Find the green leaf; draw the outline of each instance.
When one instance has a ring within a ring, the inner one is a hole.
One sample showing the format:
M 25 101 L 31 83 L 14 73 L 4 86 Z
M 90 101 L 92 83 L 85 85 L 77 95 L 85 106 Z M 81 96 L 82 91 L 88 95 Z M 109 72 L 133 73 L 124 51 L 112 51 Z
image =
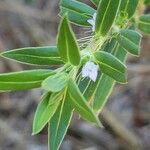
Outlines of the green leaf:
M 134 55 L 139 55 L 140 51 L 141 40 L 142 36 L 137 32 L 129 29 L 123 29 L 122 31 L 121 29 L 119 36 L 118 34 L 117 39 L 121 46 L 130 53 Z
M 33 135 L 38 134 L 45 126 L 50 120 L 54 114 L 60 102 L 60 100 L 59 102 L 56 98 L 55 103 L 51 104 L 49 104 L 51 93 L 47 93 L 42 97 L 42 101 L 39 104 L 36 111 L 33 123 L 33 132 L 32 130 Z
M 72 105 L 71 105 L 69 100 L 69 96 L 67 95 L 68 96 L 64 97 L 64 100 L 62 100 L 57 110 L 51 120 L 49 124 L 49 128 L 48 133 L 49 150 L 58 150 L 62 141 L 63 140 L 66 133 L 72 117 L 73 112 L 73 108 Z
M 65 73 L 60 73 L 58 74 L 58 73 L 45 79 L 42 83 L 42 88 L 48 91 L 54 92 L 58 92 L 65 88 L 68 82 L 68 75 Z
M 57 43 L 59 51 L 61 57 L 64 61 L 65 62 L 69 62 L 74 65 L 76 66 L 80 64 L 80 53 L 78 44 L 73 32 L 66 16 L 63 18 L 62 19 L 59 27 Z
M 61 0 L 60 5 L 60 6 L 65 8 L 71 11 L 78 12 L 76 13 L 84 14 L 90 16 L 92 16 L 95 12 L 95 10 L 91 7 L 81 2 L 74 0 Z
M 78 86 L 81 92 L 84 96 L 84 97 L 86 100 L 87 101 L 90 103 L 92 101 L 93 97 L 91 96 L 93 96 L 93 92 L 97 84 L 97 80 L 96 82 L 91 81 L 91 79 L 89 78 L 85 78 L 84 80 L 80 80 L 79 85 Z M 97 79 L 99 79 L 100 75 L 100 73 L 99 71 Z
M 101 3 L 99 3 L 98 10 L 97 9 L 96 24 L 96 33 L 99 35 L 105 36 L 108 33 L 112 26 L 117 15 L 119 9 L 120 3 L 122 1 L 118 0 L 101 0 Z
M 91 2 L 97 6 L 98 6 L 101 1 L 102 0 L 90 0 Z
M 60 4 L 62 8 L 63 7 L 68 9 L 82 14 L 82 13 L 85 14 L 92 16 L 95 12 L 95 10 L 91 7 L 81 2 L 74 0 L 61 0 Z
M 69 10 L 65 8 L 61 8 L 60 11 L 60 15 L 63 16 L 64 16 L 64 14 L 68 13 L 68 18 L 70 22 L 75 24 L 78 25 L 88 27 L 91 25 L 86 21 L 92 18 L 90 17 L 92 16 L 89 16 L 75 12 L 71 11 L 67 11 Z
M 138 27 L 141 31 L 145 33 L 150 34 L 150 14 L 148 14 L 140 16 L 139 20 Z
M 63 89 L 62 91 L 54 93 L 51 94 L 49 104 L 50 105 L 54 104 L 56 101 L 59 101 L 63 99 L 64 91 Z
M 98 118 L 97 117 L 94 113 L 93 111 L 88 104 L 78 88 L 75 82 L 71 79 L 70 79 L 68 83 L 68 91 L 70 98 L 70 100 L 75 108 L 83 118 L 84 119 L 90 122 L 95 123 L 99 126 L 101 126 L 101 125 Z
M 51 70 L 42 69 L 38 69 L 36 70 L 30 70 L 17 72 L 7 73 L 0 74 L 0 91 L 9 91 L 24 90 L 29 89 L 36 88 L 40 87 L 43 80 L 48 77 L 55 74 L 55 72 Z
M 91 18 L 96 11 L 91 7 L 81 2 L 74 0 L 61 0 L 60 5 L 60 10 L 61 8 L 60 15 L 63 16 L 67 13 L 68 15 L 68 19 L 73 23 L 84 26 L 90 26 L 90 24 L 86 21 Z
M 97 86 L 96 86 L 94 91 L 93 92 L 93 96 L 90 97 L 93 97 L 93 107 L 96 112 L 98 111 L 100 113 L 103 107 L 107 101 L 107 100 L 110 95 L 115 84 L 115 80 L 105 74 L 101 74 L 101 75 L 97 82 Z M 108 43 L 104 49 L 104 51 L 108 51 L 109 49 L 109 53 L 110 52 L 117 57 L 120 61 L 124 62 L 127 55 L 127 53 L 114 39 L 109 43 Z
M 139 0 L 121 0 L 120 11 L 122 13 L 127 14 L 127 18 L 131 18 L 134 14 L 136 10 Z
M 111 54 L 103 51 L 99 51 L 101 52 L 95 52 L 94 57 L 95 55 L 96 61 L 97 59 L 99 66 L 100 64 L 100 70 L 104 73 L 111 77 L 117 81 L 121 83 L 126 83 L 126 67 L 121 61 Z
M 33 65 L 56 65 L 63 64 L 63 63 L 59 55 L 58 50 L 55 46 L 48 46 L 50 47 L 46 46 L 48 47 L 31 47 L 16 49 L 8 51 L 1 53 L 1 56 L 6 58 L 9 59 L 21 62 L 21 63 Z

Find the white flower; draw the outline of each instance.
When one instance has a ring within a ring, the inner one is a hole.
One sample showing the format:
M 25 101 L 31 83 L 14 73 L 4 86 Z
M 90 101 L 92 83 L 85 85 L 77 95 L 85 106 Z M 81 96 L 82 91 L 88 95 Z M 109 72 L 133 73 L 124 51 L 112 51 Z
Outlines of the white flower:
M 82 77 L 88 77 L 95 82 L 97 78 L 98 73 L 98 69 L 99 69 L 98 65 L 95 65 L 93 62 L 89 61 L 88 61 L 82 69 Z
M 88 23 L 92 25 L 92 31 L 94 32 L 95 31 L 95 27 L 96 17 L 96 13 L 94 13 L 93 16 L 93 18 L 87 20 Z

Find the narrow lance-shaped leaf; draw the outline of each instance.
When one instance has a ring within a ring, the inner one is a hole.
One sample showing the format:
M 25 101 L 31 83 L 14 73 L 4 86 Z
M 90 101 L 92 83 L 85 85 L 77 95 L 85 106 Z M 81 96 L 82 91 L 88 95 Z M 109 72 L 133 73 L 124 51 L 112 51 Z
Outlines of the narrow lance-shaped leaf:
M 68 91 L 70 98 L 70 103 L 71 101 L 73 106 L 74 106 L 76 111 L 78 111 L 82 118 L 88 121 L 96 124 L 100 126 L 101 126 L 101 125 L 98 118 L 97 117 L 94 113 L 93 111 L 88 104 L 78 88 L 75 82 L 71 79 L 70 79 L 68 83 Z
M 78 44 L 73 32 L 67 18 L 67 16 L 66 16 L 62 18 L 59 28 L 58 35 L 57 43 L 59 51 L 61 57 L 64 61 L 65 62 L 69 62 L 74 65 L 79 65 L 80 61 L 80 53 Z
M 103 51 L 99 51 L 101 52 L 96 52 L 94 55 L 100 66 L 100 70 L 104 73 L 111 77 L 117 81 L 122 83 L 126 83 L 126 67 L 121 61 L 111 54 Z
M 67 86 L 68 79 L 68 75 L 65 73 L 58 73 L 54 75 L 49 77 L 42 82 L 42 88 L 48 91 L 54 92 L 58 92 L 65 88 L 66 84 Z
M 91 18 L 96 11 L 91 7 L 81 2 L 74 0 L 61 0 L 60 5 L 60 10 L 61 8 L 60 15 L 63 16 L 64 16 L 67 12 L 69 21 L 71 21 L 73 23 L 84 26 L 90 26 L 90 24 L 86 21 Z
M 101 0 L 101 2 L 99 4 L 97 12 L 96 21 L 96 33 L 99 35 L 105 36 L 108 33 L 112 26 L 117 15 L 119 9 L 120 3 L 122 1 L 118 0 Z
M 139 0 L 121 0 L 120 11 L 120 12 L 125 14 L 126 16 L 127 14 L 127 18 L 131 18 L 134 14 L 136 10 Z
M 70 103 L 68 94 L 65 98 L 64 96 L 64 100 L 62 100 L 59 106 L 51 120 L 49 124 L 48 136 L 49 150 L 58 150 L 62 141 L 63 140 L 68 128 L 69 127 L 73 112 L 73 108 L 71 104 Z
M 7 91 L 24 90 L 29 89 L 36 88 L 40 87 L 43 80 L 48 77 L 55 74 L 55 72 L 51 70 L 42 69 L 38 69 L 36 70 L 30 70 L 17 72 L 7 73 L 0 74 L 0 91 Z
M 129 29 L 123 29 L 125 30 L 121 30 L 117 37 L 117 39 L 121 46 L 130 53 L 134 55 L 139 55 L 140 51 L 141 40 L 142 36 L 137 32 Z
M 141 31 L 145 33 L 150 34 L 150 14 L 145 14 L 147 15 L 143 15 L 139 17 L 138 27 Z
M 63 64 L 63 62 L 60 57 L 59 54 L 58 50 L 56 46 L 49 46 L 45 47 L 31 47 L 16 49 L 8 51 L 1 53 L 1 56 L 6 58 L 9 59 L 20 62 L 25 64 L 36 65 L 56 65 Z
M 50 120 L 54 114 L 60 102 L 60 100 L 59 102 L 56 98 L 55 103 L 51 104 L 49 104 L 49 101 L 51 101 L 50 96 L 51 98 L 51 93 L 46 93 L 43 97 L 41 102 L 39 104 L 36 111 L 33 123 L 33 132 L 32 130 L 33 135 L 34 135 L 40 132 Z
M 106 74 L 102 74 L 97 82 L 98 82 L 96 87 L 94 91 L 93 92 L 93 107 L 96 112 L 98 111 L 100 113 L 103 107 L 107 101 L 107 100 L 110 95 L 115 84 L 115 80 L 107 75 Z M 108 51 L 109 46 L 110 47 L 109 51 L 119 59 L 120 61 L 124 62 L 127 55 L 127 53 L 118 43 L 118 42 L 113 39 L 110 43 L 110 45 L 108 42 L 106 49 L 103 49 L 107 51 Z M 113 49 L 112 47 L 113 44 Z

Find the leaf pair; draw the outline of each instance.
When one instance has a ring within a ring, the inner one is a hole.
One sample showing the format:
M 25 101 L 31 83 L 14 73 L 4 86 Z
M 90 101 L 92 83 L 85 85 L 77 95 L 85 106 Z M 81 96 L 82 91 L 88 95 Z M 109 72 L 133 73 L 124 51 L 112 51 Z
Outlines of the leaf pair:
M 73 113 L 73 108 L 70 102 L 70 98 L 67 94 L 66 96 L 60 103 L 54 115 L 49 123 L 48 130 L 48 140 L 49 150 L 58 150 L 62 141 L 63 140 L 68 128 L 70 124 Z
M 42 99 L 37 108 L 34 119 L 33 124 L 33 132 L 32 130 L 33 135 L 37 134 L 45 127 L 47 123 L 49 124 L 49 128 L 48 132 L 49 136 L 49 148 L 50 150 L 54 150 L 58 149 L 66 133 L 68 127 L 70 123 L 73 111 L 73 107 L 70 104 L 68 100 L 69 97 L 65 95 L 65 91 L 61 91 L 63 92 L 55 93 L 47 92 L 42 98 Z
M 100 123 L 98 119 L 95 115 L 93 111 L 88 105 L 78 88 L 75 83 L 72 79 L 70 79 L 68 85 L 68 91 L 66 97 L 60 102 L 59 106 L 56 111 L 49 124 L 49 128 L 48 132 L 49 136 L 49 149 L 52 150 L 58 150 L 63 139 L 66 133 L 71 120 L 74 108 L 83 118 L 93 123 L 100 125 Z
M 126 67 L 121 61 L 111 54 L 103 51 L 99 51 L 101 52 L 95 52 L 95 54 L 94 55 L 97 61 L 100 66 L 100 70 L 104 73 L 111 77 L 117 81 L 121 83 L 126 83 Z
M 56 46 L 48 46 L 46 47 L 30 47 L 17 49 L 8 51 L 1 53 L 1 56 L 6 58 L 21 62 L 21 63 L 33 65 L 56 65 L 63 64 L 63 63 L 59 55 L 59 54 L 58 50 Z
M 61 0 L 60 5 L 60 10 L 61 8 L 60 14 L 61 16 L 65 16 L 66 12 L 68 15 L 69 22 L 70 20 L 73 23 L 84 26 L 90 26 L 90 24 L 86 21 L 91 18 L 95 12 L 95 10 L 89 6 L 81 2 L 74 0 Z
M 138 4 L 139 0 L 101 0 L 99 3 L 97 12 L 96 23 L 96 33 L 99 35 L 105 36 L 108 33 L 112 26 L 116 18 L 119 14 L 118 11 L 121 13 L 127 14 L 127 17 L 128 19 L 132 17 L 134 14 Z M 95 0 L 92 1 L 96 4 L 98 4 L 98 2 L 97 0 L 93 1 Z
M 97 14 L 96 19 L 96 33 L 101 36 L 105 36 L 108 33 L 112 26 L 118 13 L 118 12 L 120 5 L 121 1 L 119 0 L 101 0 L 101 1 L 98 6 Z
M 58 92 L 64 89 L 65 88 L 67 88 L 68 93 L 70 100 L 72 104 L 82 117 L 87 120 L 91 122 L 99 122 L 97 121 L 95 116 L 91 109 L 86 102 L 85 98 L 84 98 L 79 90 L 79 89 L 76 84 L 72 79 L 70 79 L 68 75 L 65 74 L 67 73 L 60 73 L 62 74 L 57 74 L 49 77 L 45 80 L 43 81 L 42 86 L 45 90 L 52 92 Z
M 35 70 L 30 70 L 17 72 L 9 73 L 0 74 L 0 91 L 10 91 L 23 90 L 36 88 L 40 87 L 43 80 L 50 76 L 55 74 L 55 72 L 51 70 L 42 69 L 39 69 Z
M 100 125 L 100 123 L 98 119 L 95 115 L 93 111 L 88 105 L 86 101 L 79 90 L 76 84 L 72 79 L 68 79 L 68 77 L 65 72 L 61 74 L 57 74 L 53 76 L 47 78 L 42 84 L 44 89 L 49 90 L 53 92 L 60 92 L 61 89 L 62 91 L 65 87 L 68 89 L 66 95 L 63 96 L 63 98 L 59 96 L 62 96 L 61 92 L 58 96 L 56 95 L 52 96 L 54 93 L 51 96 L 49 100 L 48 98 L 50 94 L 48 94 L 45 100 L 39 104 L 35 117 L 33 127 L 33 133 L 37 133 L 41 131 L 45 125 L 49 122 L 49 147 L 51 150 L 55 150 L 59 148 L 60 144 L 63 139 L 69 125 L 72 115 L 73 110 L 75 107 L 75 109 L 84 119 L 89 121 L 90 122 Z
M 66 14 L 65 17 L 63 17 L 60 24 L 58 33 L 57 44 L 59 51 L 61 57 L 65 63 L 71 63 L 71 64 L 76 66 L 80 64 L 80 50 L 76 39 L 69 23 Z

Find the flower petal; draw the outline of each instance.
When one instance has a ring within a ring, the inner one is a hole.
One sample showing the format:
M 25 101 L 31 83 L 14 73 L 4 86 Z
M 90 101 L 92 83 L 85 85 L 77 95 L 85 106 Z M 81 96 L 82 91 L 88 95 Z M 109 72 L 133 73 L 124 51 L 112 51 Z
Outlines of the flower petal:
M 82 69 L 82 77 L 88 77 L 93 81 L 95 82 L 97 78 L 98 73 L 98 69 L 99 69 L 98 65 L 95 65 L 94 62 L 88 61 Z

